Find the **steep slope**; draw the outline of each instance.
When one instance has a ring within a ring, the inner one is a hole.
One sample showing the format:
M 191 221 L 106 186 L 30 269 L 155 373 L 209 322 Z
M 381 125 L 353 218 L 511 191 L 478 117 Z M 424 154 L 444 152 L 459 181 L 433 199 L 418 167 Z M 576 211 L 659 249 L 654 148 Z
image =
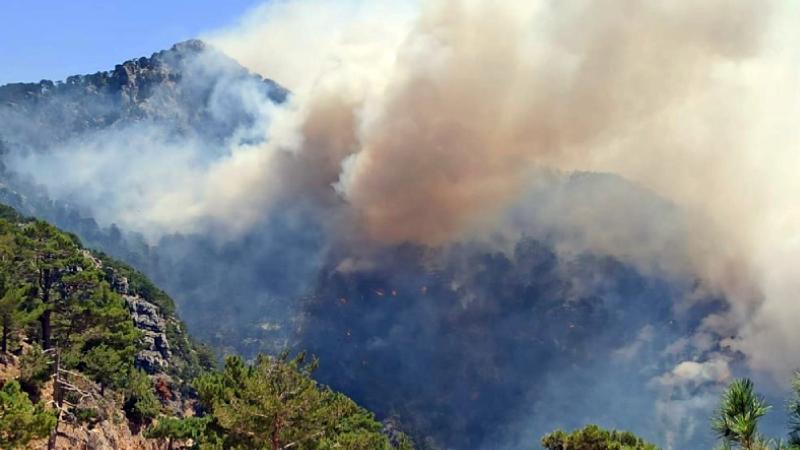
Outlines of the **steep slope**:
M 274 82 L 249 72 L 231 59 L 198 40 L 190 40 L 145 57 L 130 60 L 117 65 L 113 70 L 86 75 L 74 75 L 63 81 L 43 80 L 37 83 L 17 83 L 0 86 L 0 200 L 25 214 L 42 218 L 78 234 L 89 246 L 102 248 L 137 264 L 141 268 L 146 267 L 148 249 L 141 236 L 125 233 L 107 220 L 98 221 L 99 199 L 81 197 L 85 189 L 72 191 L 51 185 L 49 181 L 71 181 L 77 174 L 62 174 L 63 163 L 52 176 L 44 175 L 45 161 L 35 159 L 45 156 L 71 161 L 75 158 L 90 157 L 108 162 L 108 180 L 124 179 L 130 168 L 127 164 L 137 155 L 143 158 L 169 158 L 186 147 L 193 147 L 194 157 L 185 164 L 199 164 L 224 154 L 224 143 L 235 138 L 246 142 L 262 140 L 263 102 L 279 104 L 287 99 L 288 91 Z M 126 144 L 129 155 L 119 154 Z M 91 156 L 84 153 L 87 148 L 95 152 Z
M 292 359 L 261 356 L 253 366 L 238 358 L 228 358 L 224 372 L 214 372 L 212 356 L 189 337 L 174 312 L 172 300 L 136 270 L 84 248 L 75 236 L 64 233 L 44 222 L 24 217 L 0 204 L 0 326 L 2 333 L 0 368 L 0 448 L 44 448 L 49 439 L 54 448 L 111 449 L 151 449 L 193 447 L 202 441 L 230 448 L 261 448 L 269 441 L 275 450 L 294 441 L 298 448 L 411 449 L 409 441 L 384 433 L 382 426 L 348 398 L 319 385 L 309 377 L 317 364 L 300 355 Z M 265 436 L 253 436 L 248 422 L 265 417 L 256 427 Z M 231 422 L 245 404 L 251 407 Z M 188 426 L 193 434 L 184 434 Z
M 182 324 L 175 315 L 173 301 L 137 272 L 122 264 L 83 248 L 75 236 L 63 233 L 43 222 L 23 217 L 8 207 L 0 205 L 0 237 L 3 263 L 1 269 L 3 347 L 1 356 L 8 373 L 16 374 L 24 390 L 32 397 L 65 404 L 60 414 L 58 448 L 158 448 L 157 443 L 145 444 L 131 430 L 155 413 L 158 394 L 166 412 L 181 413 L 189 405 L 184 398 L 189 388 L 189 382 L 212 363 L 209 356 L 188 337 Z M 61 380 L 56 391 L 50 377 L 56 374 Z M 5 376 L 4 383 L 13 381 Z
M 156 121 L 181 133 L 198 133 L 207 139 L 224 139 L 243 121 L 252 120 L 244 104 L 230 104 L 230 115 L 225 117 L 215 116 L 211 110 L 212 104 L 227 86 L 248 82 L 260 87 L 268 98 L 276 102 L 283 102 L 289 92 L 270 80 L 265 80 L 248 72 L 232 60 L 206 46 L 201 40 L 189 40 L 147 57 L 130 60 L 116 66 L 113 70 L 89 75 L 74 75 L 61 82 L 43 80 L 37 83 L 17 83 L 0 86 L 0 147 L 10 151 L 30 150 L 45 151 L 57 143 L 85 133 L 112 127 L 121 127 L 136 121 Z
M 118 205 L 108 199 L 130 188 L 132 199 L 141 196 L 141 183 L 171 182 L 173 171 L 119 185 L 115 182 L 141 174 L 128 165 L 137 160 L 159 161 L 188 151 L 192 156 L 179 165 L 199 165 L 225 155 L 226 142 L 256 142 L 266 139 L 263 128 L 265 103 L 279 104 L 287 100 L 288 92 L 276 83 L 248 72 L 234 61 L 200 41 L 192 39 L 145 58 L 129 60 L 106 72 L 70 77 L 63 82 L 17 83 L 0 87 L 0 200 L 25 214 L 39 217 L 78 235 L 88 247 L 99 249 L 140 269 L 174 294 L 198 307 L 185 309 L 184 317 L 204 340 L 217 339 L 216 346 L 230 351 L 241 342 L 252 337 L 249 329 L 263 323 L 265 317 L 286 314 L 274 308 L 275 299 L 298 294 L 289 284 L 295 275 L 283 273 L 285 287 L 274 286 L 275 276 L 257 284 L 236 282 L 229 268 L 233 262 L 234 270 L 269 266 L 276 248 L 263 248 L 255 260 L 236 262 L 232 254 L 238 249 L 220 249 L 213 237 L 167 235 L 156 245 L 128 229 L 111 223 L 119 213 L 135 216 L 136 204 Z M 101 179 L 84 179 L 104 192 L 100 197 L 86 195 L 96 190 L 69 183 L 82 175 L 63 171 L 66 164 L 84 158 L 108 164 Z M 205 308 L 222 304 L 221 297 L 245 289 L 251 307 L 231 310 L 217 318 Z M 204 276 L 184 264 L 196 261 L 206 265 L 211 273 Z M 258 321 L 242 325 L 242 321 L 256 316 Z M 110 217 L 106 208 L 115 208 Z M 286 342 L 285 335 L 275 341 Z M 254 351 L 268 347 L 254 346 Z M 46 174 L 49 167 L 56 172 Z
M 65 247 L 59 257 L 63 267 L 56 266 L 49 270 L 73 273 L 80 272 L 84 277 L 90 272 L 99 279 L 88 285 L 79 285 L 74 288 L 82 292 L 88 289 L 96 289 L 103 285 L 124 300 L 135 328 L 141 333 L 142 342 L 135 355 L 135 365 L 151 375 L 159 374 L 176 376 L 179 382 L 190 380 L 213 362 L 208 350 L 198 344 L 186 333 L 184 324 L 177 317 L 173 300 L 149 281 L 144 275 L 132 268 L 101 253 L 85 249 L 76 236 L 64 233 L 43 222 L 23 216 L 7 206 L 0 204 L 0 220 L 4 221 L 4 231 L 9 240 L 20 241 L 28 230 L 36 230 L 29 233 L 45 247 L 53 240 L 62 240 Z M 35 248 L 27 249 L 25 240 L 4 250 L 15 258 L 31 258 L 40 255 Z M 25 283 L 25 273 L 7 270 L 4 280 L 5 289 L 15 282 Z M 54 278 L 52 290 L 69 290 L 68 285 L 60 285 L 62 278 Z

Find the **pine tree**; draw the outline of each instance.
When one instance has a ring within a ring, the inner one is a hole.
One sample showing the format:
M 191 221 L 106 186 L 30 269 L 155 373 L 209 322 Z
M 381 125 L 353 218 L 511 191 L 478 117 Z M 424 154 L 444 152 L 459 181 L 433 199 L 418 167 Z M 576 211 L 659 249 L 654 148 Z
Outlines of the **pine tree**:
M 104 394 L 106 388 L 120 386 L 125 379 L 130 369 L 130 362 L 123 359 L 117 351 L 105 345 L 99 345 L 88 351 L 83 357 L 83 362 L 81 365 L 84 372 L 99 383 L 101 394 Z
M 161 408 L 161 404 L 154 394 L 153 384 L 150 378 L 142 371 L 137 369 L 131 371 L 126 382 L 125 395 L 125 401 L 123 407 L 128 417 L 132 420 L 138 423 L 144 423 L 156 417 Z
M 315 359 L 308 360 L 304 353 L 290 359 L 286 353 L 277 357 L 259 356 L 254 364 L 248 365 L 240 357 L 228 357 L 223 371 L 204 374 L 195 383 L 201 403 L 208 415 L 202 419 L 192 418 L 183 420 L 163 419 L 149 431 L 149 435 L 178 440 L 192 437 L 198 448 L 249 448 L 313 450 L 351 449 L 356 450 L 413 450 L 412 442 L 403 435 L 398 437 L 396 444 L 392 444 L 372 414 L 357 405 L 348 398 L 316 383 L 310 376 L 318 363 Z
M 742 450 L 760 450 L 766 448 L 767 444 L 758 432 L 758 422 L 771 408 L 754 390 L 754 386 L 751 380 L 745 378 L 733 381 L 723 394 L 722 401 L 712 422 L 712 427 L 722 441 L 723 448 L 738 448 Z
M 188 417 L 184 418 L 166 417 L 162 418 L 145 432 L 145 436 L 149 438 L 162 439 L 168 439 L 168 448 L 172 450 L 174 441 L 182 441 L 190 439 L 199 447 L 201 443 L 208 447 L 214 447 L 214 445 L 208 446 L 209 441 L 219 445 L 219 439 L 213 438 L 208 430 L 208 426 L 212 419 L 210 416 L 204 417 Z
M 54 227 L 42 221 L 36 221 L 25 226 L 23 234 L 20 238 L 20 251 L 25 262 L 24 273 L 28 280 L 35 288 L 36 297 L 42 309 L 39 318 L 41 325 L 41 337 L 42 347 L 46 350 L 52 347 L 52 318 L 53 312 L 57 307 L 59 282 L 63 275 L 74 268 L 81 257 L 78 252 L 75 240 L 70 236 L 60 232 Z
M 20 251 L 17 238 L 12 224 L 0 219 L 0 327 L 2 327 L 2 335 L 0 345 L 0 349 L 3 353 L 7 353 L 16 340 L 18 332 L 42 312 L 40 310 L 29 311 L 25 309 L 26 295 L 29 289 L 24 284 L 20 286 L 17 280 L 22 278 L 18 260 Z
M 51 367 L 51 359 L 42 349 L 39 345 L 34 345 L 25 351 L 20 359 L 20 381 L 27 392 L 38 397 L 42 385 L 49 379 L 52 372 Z
M 16 343 L 18 331 L 25 327 L 32 319 L 32 314 L 23 309 L 23 304 L 25 300 L 25 288 L 6 289 L 0 300 L 0 325 L 2 328 L 2 334 L 0 338 L 0 349 L 3 353 L 7 353 L 10 347 Z
M 793 381 L 793 397 L 789 403 L 789 416 L 790 420 L 789 424 L 790 428 L 789 443 L 794 448 L 800 449 L 800 372 L 797 372 Z
M 80 290 L 70 295 L 69 300 L 54 321 L 54 335 L 58 337 L 59 345 L 63 351 L 64 366 L 82 370 L 86 369 L 88 374 L 102 376 L 105 386 L 119 385 L 116 381 L 111 379 L 116 371 L 123 379 L 133 368 L 133 360 L 137 351 L 141 348 L 141 333 L 134 325 L 123 299 L 117 294 L 112 292 L 106 282 L 95 280 L 96 286 L 89 290 Z M 108 358 L 104 361 L 97 358 L 101 355 Z M 84 273 L 92 273 L 87 269 Z M 93 276 L 89 274 L 83 278 Z M 110 366 L 104 369 L 103 365 Z

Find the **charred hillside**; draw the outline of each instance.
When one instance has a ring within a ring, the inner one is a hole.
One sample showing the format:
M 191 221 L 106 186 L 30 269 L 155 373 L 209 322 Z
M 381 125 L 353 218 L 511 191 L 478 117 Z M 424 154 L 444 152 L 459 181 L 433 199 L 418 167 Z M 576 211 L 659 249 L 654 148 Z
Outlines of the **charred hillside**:
M 494 251 L 478 244 L 462 244 L 446 251 L 410 245 L 382 249 L 368 256 L 332 253 L 311 294 L 305 299 L 301 343 L 330 362 L 318 372 L 319 379 L 348 393 L 381 415 L 396 417 L 407 428 L 445 448 L 519 448 L 558 426 L 579 427 L 589 417 L 611 427 L 634 429 L 647 436 L 659 436 L 665 425 L 655 413 L 643 416 L 627 414 L 651 402 L 669 401 L 642 387 L 675 362 L 670 356 L 653 357 L 652 352 L 696 331 L 706 313 L 724 308 L 718 300 L 709 299 L 704 307 L 675 314 L 672 304 L 681 291 L 663 280 L 647 277 L 612 257 L 591 254 L 557 255 L 548 243 L 524 238 L 509 252 Z

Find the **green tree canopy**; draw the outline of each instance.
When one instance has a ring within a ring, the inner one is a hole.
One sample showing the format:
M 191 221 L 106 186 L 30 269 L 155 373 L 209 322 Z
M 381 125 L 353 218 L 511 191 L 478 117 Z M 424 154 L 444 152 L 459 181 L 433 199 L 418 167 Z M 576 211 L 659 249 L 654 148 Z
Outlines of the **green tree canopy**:
M 38 315 L 37 311 L 32 312 L 24 310 L 26 288 L 6 288 L 5 283 L 1 283 L 4 285 L 0 289 L 0 326 L 2 329 L 0 332 L 0 349 L 3 353 L 7 353 L 12 347 L 16 347 L 18 343 L 20 331 Z
M 227 359 L 224 369 L 200 374 L 214 366 L 214 357 L 187 337 L 180 322 L 172 315 L 172 300 L 135 270 L 82 248 L 77 238 L 41 221 L 25 219 L 0 205 L 0 342 L 3 352 L 21 353 L 19 379 L 5 383 L 0 394 L 0 448 L 15 448 L 46 434 L 55 426 L 55 415 L 30 399 L 42 396 L 42 386 L 54 374 L 99 382 L 101 396 L 106 388 L 115 389 L 114 395 L 105 395 L 101 407 L 90 402 L 79 404 L 85 395 L 100 401 L 92 388 L 78 396 L 74 390 L 84 389 L 63 382 L 54 400 L 68 412 L 63 416 L 76 418 L 107 417 L 104 407 L 121 407 L 130 421 L 145 425 L 160 414 L 170 414 L 172 405 L 161 405 L 149 376 L 135 367 L 136 354 L 144 348 L 143 333 L 137 328 L 126 295 L 136 295 L 157 306 L 165 316 L 167 338 L 172 356 L 169 374 L 180 389 L 177 399 L 196 391 L 201 409 L 199 417 L 160 417 L 149 430 L 149 436 L 177 439 L 203 449 L 384 450 L 412 450 L 411 441 L 399 431 L 388 435 L 373 415 L 346 397 L 316 383 L 311 376 L 317 362 L 301 354 L 291 359 L 287 353 L 277 357 L 261 356 L 251 365 L 236 357 Z
M 589 425 L 581 429 L 568 433 L 558 430 L 543 437 L 540 444 L 547 450 L 659 450 L 655 445 L 649 443 L 629 432 L 603 429 L 595 425 Z
M 56 419 L 54 413 L 45 409 L 42 403 L 33 404 L 26 393 L 22 391 L 18 382 L 13 380 L 5 383 L 0 392 L 0 448 L 13 449 L 24 446 L 31 440 L 48 436 L 55 425 Z
M 33 297 L 42 309 L 39 319 L 41 326 L 41 339 L 43 348 L 48 349 L 52 347 L 52 314 L 59 306 L 59 301 L 65 300 L 65 290 L 59 289 L 61 278 L 65 275 L 76 271 L 81 266 L 89 266 L 85 262 L 85 257 L 80 252 L 79 244 L 74 237 L 61 232 L 54 227 L 42 221 L 35 221 L 22 226 L 22 233 L 17 235 L 17 257 L 21 263 L 16 272 L 31 285 Z
M 305 353 L 292 358 L 284 354 L 279 357 L 259 356 L 253 364 L 246 364 L 240 357 L 228 357 L 223 371 L 204 374 L 195 383 L 200 401 L 208 413 L 204 419 L 188 419 L 184 421 L 164 420 L 150 430 L 150 435 L 180 439 L 195 437 L 198 448 L 215 448 L 325 450 L 341 449 L 368 450 L 412 449 L 410 441 L 404 438 L 395 446 L 382 431 L 382 427 L 371 414 L 346 397 L 316 383 L 310 376 L 317 364 L 316 360 L 307 360 Z
M 154 393 L 152 381 L 142 370 L 132 370 L 126 384 L 124 409 L 128 417 L 138 423 L 143 423 L 155 418 L 161 409 L 161 405 Z
M 771 408 L 754 390 L 754 386 L 751 380 L 745 378 L 734 380 L 723 394 L 721 402 L 712 421 L 712 427 L 721 440 L 724 448 L 738 448 L 744 450 L 754 450 L 766 448 L 766 441 L 758 434 L 758 422 Z

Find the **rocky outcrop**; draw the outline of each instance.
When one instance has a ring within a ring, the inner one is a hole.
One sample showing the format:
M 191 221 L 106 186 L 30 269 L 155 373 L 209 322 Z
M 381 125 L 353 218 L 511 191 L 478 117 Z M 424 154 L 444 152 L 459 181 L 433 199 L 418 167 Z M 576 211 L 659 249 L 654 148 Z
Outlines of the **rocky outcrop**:
M 165 372 L 170 365 L 172 357 L 169 340 L 167 336 L 167 323 L 170 319 L 163 314 L 158 306 L 131 291 L 129 282 L 127 278 L 118 274 L 113 268 L 103 267 L 112 290 L 123 296 L 128 307 L 135 325 L 143 334 L 144 349 L 136 355 L 136 366 L 151 375 Z M 97 259 L 93 258 L 96 263 L 102 265 Z
M 11 345 L 0 357 L 0 386 L 16 379 L 33 402 L 40 402 L 54 413 L 56 420 L 51 432 L 40 430 L 34 434 L 39 440 L 25 447 L 29 449 L 48 448 L 48 440 L 60 449 L 165 449 L 164 442 L 146 437 L 145 429 L 159 413 L 180 418 L 197 410 L 194 392 L 187 388 L 193 377 L 211 364 L 201 364 L 198 347 L 184 331 L 171 299 L 140 272 L 101 253 L 85 249 L 76 238 L 25 217 L 8 207 L 0 204 L 0 217 L 5 230 L 4 237 L 21 244 L 11 250 L 16 264 L 6 268 L 5 275 L 17 273 L 37 264 L 49 254 L 40 248 L 58 241 L 58 258 L 51 258 L 47 270 L 51 303 L 60 305 L 54 321 L 60 325 L 51 341 L 56 344 L 46 350 L 41 349 L 43 338 L 38 325 L 15 329 Z M 20 285 L 27 289 L 35 289 L 36 281 L 27 279 Z M 132 362 L 147 371 L 149 376 L 130 370 Z M 96 349 L 102 350 L 92 357 L 82 358 Z M 5 417 L 5 425 L 14 425 L 13 418 Z M 31 408 L 14 400 L 15 407 Z M 36 245 L 27 240 L 29 236 L 37 240 Z M 122 336 L 128 336 L 128 342 L 119 342 Z M 142 333 L 131 333 L 133 325 Z M 138 355 L 130 354 L 133 349 L 140 350 Z M 111 366 L 118 372 L 108 373 Z M 105 324 L 109 330 L 100 329 Z
M 138 296 L 123 295 L 128 305 L 136 327 L 142 331 L 145 348 L 136 355 L 136 365 L 148 373 L 152 374 L 164 371 L 169 366 L 172 355 L 167 335 L 167 323 L 165 318 L 160 315 L 158 307 Z
M 63 450 L 165 450 L 169 447 L 164 440 L 147 439 L 131 430 L 127 421 L 120 417 L 116 420 L 105 420 L 91 428 L 81 425 L 76 425 L 69 423 L 63 423 L 59 428 L 59 434 L 56 440 L 56 449 Z M 46 442 L 39 442 L 45 446 L 32 446 L 28 448 L 46 448 Z
M 164 315 L 158 306 L 148 301 L 131 290 L 129 280 L 111 267 L 106 266 L 88 250 L 84 250 L 83 254 L 97 267 L 102 269 L 106 275 L 106 279 L 112 290 L 122 296 L 127 305 L 136 328 L 142 332 L 144 347 L 136 356 L 136 366 L 151 375 L 164 372 L 170 366 L 172 355 L 167 334 L 167 322 L 169 318 Z
M 90 408 L 96 412 L 92 419 L 78 420 L 73 414 L 63 414 L 58 426 L 54 447 L 59 450 L 165 450 L 169 448 L 168 443 L 163 440 L 145 438 L 138 427 L 127 420 L 124 413 L 119 407 L 119 394 L 107 389 L 103 395 L 98 385 L 81 376 L 67 380 L 70 384 L 79 386 L 82 391 L 88 394 L 80 400 L 80 408 Z M 9 354 L 0 360 L 0 385 L 11 379 L 16 379 L 20 376 L 19 357 Z M 50 405 L 54 404 L 52 380 L 43 385 L 41 392 L 42 401 Z M 28 450 L 40 450 L 48 447 L 47 438 L 31 441 L 24 449 Z M 154 384 L 157 388 L 160 378 L 155 377 Z
M 77 385 L 86 395 L 82 397 L 78 407 L 95 412 L 91 417 L 80 419 L 71 413 L 63 413 L 58 424 L 55 441 L 55 448 L 61 450 L 73 449 L 88 450 L 160 450 L 169 448 L 163 440 L 145 438 L 139 425 L 135 425 L 126 418 L 124 413 L 119 407 L 119 394 L 107 389 L 103 394 L 98 385 L 81 376 L 66 380 L 73 385 Z M 42 390 L 43 399 L 53 404 L 53 382 L 47 382 Z M 26 448 L 30 450 L 47 448 L 47 439 L 41 439 L 30 443 Z
M 43 80 L 35 83 L 11 83 L 0 87 L 0 151 L 46 151 L 52 146 L 61 144 L 85 132 L 128 126 L 145 122 L 158 123 L 159 128 L 182 134 L 193 134 L 204 140 L 223 141 L 240 125 L 254 119 L 244 95 L 226 93 L 225 108 L 231 108 L 232 117 L 240 119 L 232 122 L 213 113 L 221 86 L 240 86 L 249 91 L 258 92 L 277 104 L 287 99 L 288 91 L 273 81 L 250 72 L 231 58 L 197 40 L 190 40 L 146 57 L 131 59 L 115 66 L 112 70 L 82 75 L 73 75 L 62 81 Z

